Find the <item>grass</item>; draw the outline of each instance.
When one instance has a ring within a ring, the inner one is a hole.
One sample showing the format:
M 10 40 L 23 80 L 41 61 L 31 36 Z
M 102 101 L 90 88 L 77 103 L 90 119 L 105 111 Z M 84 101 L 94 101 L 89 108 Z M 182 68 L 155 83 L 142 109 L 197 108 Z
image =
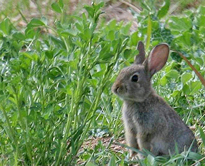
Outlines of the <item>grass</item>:
M 121 109 L 122 101 L 112 95 L 110 88 L 115 79 L 118 72 L 121 68 L 132 63 L 137 52 L 136 45 L 140 39 L 146 43 L 147 52 L 155 45 L 161 42 L 169 43 L 172 50 L 181 51 L 203 76 L 205 76 L 204 67 L 205 61 L 203 36 L 204 32 L 204 19 L 205 7 L 200 7 L 194 12 L 186 11 L 179 17 L 168 15 L 169 0 L 158 11 L 147 3 L 146 8 L 139 14 L 135 12 L 139 24 L 136 32 L 129 32 L 131 24 L 118 23 L 114 20 L 107 23 L 99 19 L 103 3 L 95 3 L 91 6 L 84 6 L 85 13 L 80 14 L 75 13 L 69 17 L 65 15 L 68 2 L 61 0 L 57 2 L 49 1 L 50 5 L 46 7 L 52 9 L 53 15 L 56 20 L 55 24 L 45 17 L 27 19 L 23 9 L 28 7 L 28 1 L 23 1 L 21 8 L 23 19 L 28 21 L 24 28 L 19 27 L 17 22 L 11 21 L 17 12 L 10 13 L 9 18 L 4 18 L 13 7 L 19 3 L 15 1 L 17 4 L 7 3 L 0 15 L 3 19 L 0 24 L 0 50 L 1 62 L 0 69 L 1 73 L 0 78 L 0 131 L 1 135 L 0 140 L 1 147 L 0 154 L 0 165 L 102 165 L 128 165 L 135 162 L 141 165 L 203 165 L 205 150 L 204 118 L 205 93 L 203 85 L 189 66 L 173 51 L 165 68 L 154 77 L 153 84 L 156 90 L 179 114 L 188 126 L 194 126 L 194 131 L 199 143 L 199 153 L 184 152 L 168 158 L 152 156 L 148 151 L 144 160 L 129 160 L 127 151 L 122 148 L 117 151 L 112 148 L 114 142 L 128 150 L 130 148 L 117 141 L 124 137 L 121 116 Z M 105 137 L 112 138 L 105 146 L 101 139 L 96 142 L 96 146 L 84 146 L 88 139 L 100 138 Z M 41 6 L 37 4 L 39 13 L 44 10 Z

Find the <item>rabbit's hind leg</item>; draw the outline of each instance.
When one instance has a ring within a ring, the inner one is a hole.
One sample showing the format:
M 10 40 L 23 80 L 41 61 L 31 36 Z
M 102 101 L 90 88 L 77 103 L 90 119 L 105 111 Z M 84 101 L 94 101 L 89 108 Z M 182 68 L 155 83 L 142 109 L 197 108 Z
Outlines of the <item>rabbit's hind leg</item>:
M 168 151 L 167 145 L 163 140 L 159 138 L 156 138 L 151 141 L 151 146 L 150 151 L 153 155 L 158 156 L 167 155 L 169 154 Z

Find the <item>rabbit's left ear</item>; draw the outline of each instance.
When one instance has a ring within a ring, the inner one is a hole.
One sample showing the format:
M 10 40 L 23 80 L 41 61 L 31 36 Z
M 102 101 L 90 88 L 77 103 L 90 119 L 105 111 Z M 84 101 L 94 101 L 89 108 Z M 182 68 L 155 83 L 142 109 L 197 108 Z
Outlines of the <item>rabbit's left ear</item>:
M 160 44 L 153 48 L 148 58 L 148 69 L 151 76 L 152 76 L 157 72 L 163 68 L 167 61 L 169 54 L 169 50 L 170 50 L 168 45 L 166 44 Z

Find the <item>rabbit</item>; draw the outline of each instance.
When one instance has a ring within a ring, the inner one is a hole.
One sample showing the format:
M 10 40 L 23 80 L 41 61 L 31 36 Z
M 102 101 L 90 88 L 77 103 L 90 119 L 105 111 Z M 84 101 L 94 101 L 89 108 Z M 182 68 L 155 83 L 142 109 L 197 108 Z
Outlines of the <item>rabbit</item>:
M 166 44 L 160 44 L 154 47 L 150 53 L 149 57 L 145 58 L 144 44 L 140 40 L 137 47 L 139 54 L 135 58 L 134 64 L 121 70 L 114 83 L 112 87 L 112 92 L 118 96 L 123 100 L 122 114 L 123 118 L 125 133 L 126 144 L 131 147 L 139 149 L 141 151 L 146 150 L 150 151 L 153 155 L 157 156 L 175 154 L 176 148 L 177 147 L 179 153 L 191 147 L 191 151 L 197 152 L 198 150 L 197 142 L 193 133 L 174 110 L 174 109 L 165 102 L 165 100 L 158 95 L 156 93 L 152 87 L 151 83 L 151 79 L 154 74 L 163 68 L 168 58 L 169 54 L 169 46 Z M 130 149 L 130 156 L 135 156 L 135 152 Z M 138 154 L 139 158 L 143 158 L 140 154 Z

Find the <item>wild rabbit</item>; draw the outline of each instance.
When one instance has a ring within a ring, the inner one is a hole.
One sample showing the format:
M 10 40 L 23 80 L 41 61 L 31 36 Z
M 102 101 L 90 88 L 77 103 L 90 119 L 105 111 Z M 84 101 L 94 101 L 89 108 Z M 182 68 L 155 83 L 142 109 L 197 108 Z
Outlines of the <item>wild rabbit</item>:
M 121 98 L 123 99 L 123 108 L 122 108 L 126 142 L 129 146 L 141 150 L 145 149 L 150 151 L 155 155 L 169 155 L 169 153 L 174 154 L 177 146 L 179 153 L 191 147 L 191 151 L 196 152 L 198 149 L 196 140 L 193 133 L 186 125 L 179 116 L 161 97 L 156 94 L 151 85 L 151 77 L 157 72 L 162 69 L 166 62 L 168 58 L 169 52 L 169 46 L 166 44 L 160 44 L 153 48 L 148 58 L 145 58 L 144 44 L 140 41 L 137 48 L 140 53 L 136 56 L 134 64 L 121 70 L 115 82 L 112 87 L 112 91 Z M 134 152 L 130 151 L 130 155 L 134 155 Z

